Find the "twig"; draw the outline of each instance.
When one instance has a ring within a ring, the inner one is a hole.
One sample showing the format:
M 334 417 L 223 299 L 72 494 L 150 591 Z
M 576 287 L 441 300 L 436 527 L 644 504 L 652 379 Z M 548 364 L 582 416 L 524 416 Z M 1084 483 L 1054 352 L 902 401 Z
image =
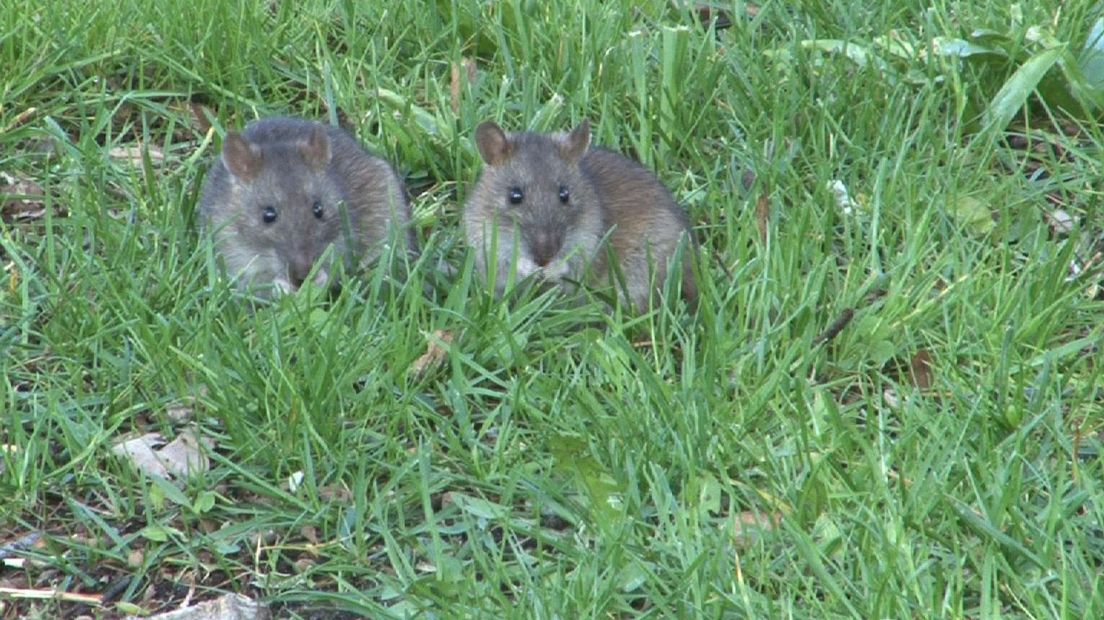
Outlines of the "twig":
M 852 319 L 854 314 L 854 309 L 850 308 L 846 308 L 842 312 L 839 317 L 834 320 L 825 330 L 814 339 L 813 346 L 817 346 L 834 338 L 847 326 Z
M 16 599 L 56 600 L 68 602 L 73 602 L 97 605 L 101 604 L 102 599 L 101 595 L 73 593 L 54 590 L 35 590 L 15 588 L 0 587 L 0 598 L 6 597 Z

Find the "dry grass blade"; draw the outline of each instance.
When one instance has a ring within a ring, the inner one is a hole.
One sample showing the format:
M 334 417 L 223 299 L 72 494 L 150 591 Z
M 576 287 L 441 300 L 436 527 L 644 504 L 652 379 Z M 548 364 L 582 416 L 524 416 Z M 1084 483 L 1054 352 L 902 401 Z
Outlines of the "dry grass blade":
M 42 590 L 0 587 L 0 598 L 48 600 L 53 600 L 99 605 L 103 599 L 102 595 L 86 594 L 76 593 L 54 590 Z
M 452 332 L 444 330 L 435 330 L 428 342 L 426 352 L 415 360 L 411 366 L 410 371 L 415 378 L 420 378 L 443 361 L 447 354 L 447 347 L 453 342 L 454 336 Z

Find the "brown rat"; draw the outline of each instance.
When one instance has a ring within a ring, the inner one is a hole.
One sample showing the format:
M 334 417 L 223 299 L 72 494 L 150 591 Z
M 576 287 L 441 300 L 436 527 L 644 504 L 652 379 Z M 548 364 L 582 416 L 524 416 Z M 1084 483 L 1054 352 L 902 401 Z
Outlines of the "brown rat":
M 488 277 L 493 264 L 496 291 L 501 293 L 510 277 L 524 278 L 534 273 L 561 286 L 583 281 L 588 269 L 593 283 L 606 284 L 613 276 L 608 257 L 614 256 L 629 299 L 640 310 L 647 308 L 650 293 L 663 287 L 669 268 L 681 269 L 683 296 L 693 302 L 697 295 L 690 259 L 695 248 L 687 215 L 657 178 L 640 164 L 609 150 L 590 147 L 589 125 L 585 120 L 568 134 L 506 133 L 490 120 L 477 127 L 475 141 L 485 166 L 465 205 L 463 220 L 467 241 L 476 253 L 477 268 Z M 681 242 L 684 246 L 681 265 L 669 266 Z
M 333 284 L 335 261 L 342 260 L 347 268 L 359 268 L 375 259 L 390 239 L 414 248 L 409 206 L 403 182 L 389 163 L 365 150 L 354 138 L 338 128 L 303 119 L 269 118 L 251 122 L 242 133 L 230 132 L 225 137 L 220 158 L 210 168 L 198 207 L 202 225 L 211 235 L 227 269 L 242 289 L 253 287 L 262 296 L 296 291 L 314 270 L 313 282 L 318 285 Z

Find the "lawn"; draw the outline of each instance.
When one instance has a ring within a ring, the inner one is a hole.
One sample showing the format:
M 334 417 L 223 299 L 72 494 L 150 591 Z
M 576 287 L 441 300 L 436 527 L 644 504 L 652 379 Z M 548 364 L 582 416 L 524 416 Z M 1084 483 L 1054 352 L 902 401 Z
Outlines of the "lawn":
M 116 617 L 158 613 L 235 592 L 267 603 L 280 618 L 1104 618 L 1104 365 L 1104 225 L 1101 221 L 1104 52 L 1091 2 L 957 3 L 808 1 L 708 3 L 602 1 L 304 2 L 35 2 L 11 0 L 0 18 L 0 618 Z M 642 316 L 521 286 L 496 300 L 475 274 L 460 228 L 460 206 L 481 168 L 472 133 L 485 118 L 512 129 L 561 131 L 589 118 L 594 142 L 632 156 L 655 172 L 688 210 L 697 238 L 698 310 L 676 301 Z M 277 113 L 338 123 L 397 166 L 409 185 L 422 254 L 356 277 L 332 297 L 304 293 L 253 307 L 234 294 L 196 228 L 198 190 L 226 131 Z M 151 475 L 120 451 L 123 442 L 152 435 L 201 452 L 188 474 Z

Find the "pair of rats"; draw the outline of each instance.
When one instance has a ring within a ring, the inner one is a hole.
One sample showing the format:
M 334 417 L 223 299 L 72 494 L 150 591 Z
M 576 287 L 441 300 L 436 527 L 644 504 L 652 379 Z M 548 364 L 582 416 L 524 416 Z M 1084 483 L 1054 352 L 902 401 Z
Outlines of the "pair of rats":
M 475 254 L 475 264 L 500 295 L 511 281 L 533 276 L 568 289 L 585 281 L 596 285 L 613 284 L 637 310 L 645 310 L 653 293 L 660 291 L 670 272 L 681 272 L 681 293 L 690 302 L 698 296 L 691 266 L 694 244 L 687 215 L 653 174 L 625 156 L 590 145 L 590 129 L 586 121 L 564 134 L 508 133 L 489 120 L 478 126 L 474 138 L 485 167 L 466 201 L 462 217 L 466 240 Z M 242 133 L 229 132 L 206 178 L 199 205 L 200 218 L 226 268 L 241 288 L 263 296 L 294 292 L 309 280 L 320 287 L 336 284 L 338 268 L 356 271 L 377 259 L 389 243 L 417 250 L 404 183 L 390 163 L 366 150 L 344 130 L 313 121 L 291 118 L 266 118 L 251 122 Z

